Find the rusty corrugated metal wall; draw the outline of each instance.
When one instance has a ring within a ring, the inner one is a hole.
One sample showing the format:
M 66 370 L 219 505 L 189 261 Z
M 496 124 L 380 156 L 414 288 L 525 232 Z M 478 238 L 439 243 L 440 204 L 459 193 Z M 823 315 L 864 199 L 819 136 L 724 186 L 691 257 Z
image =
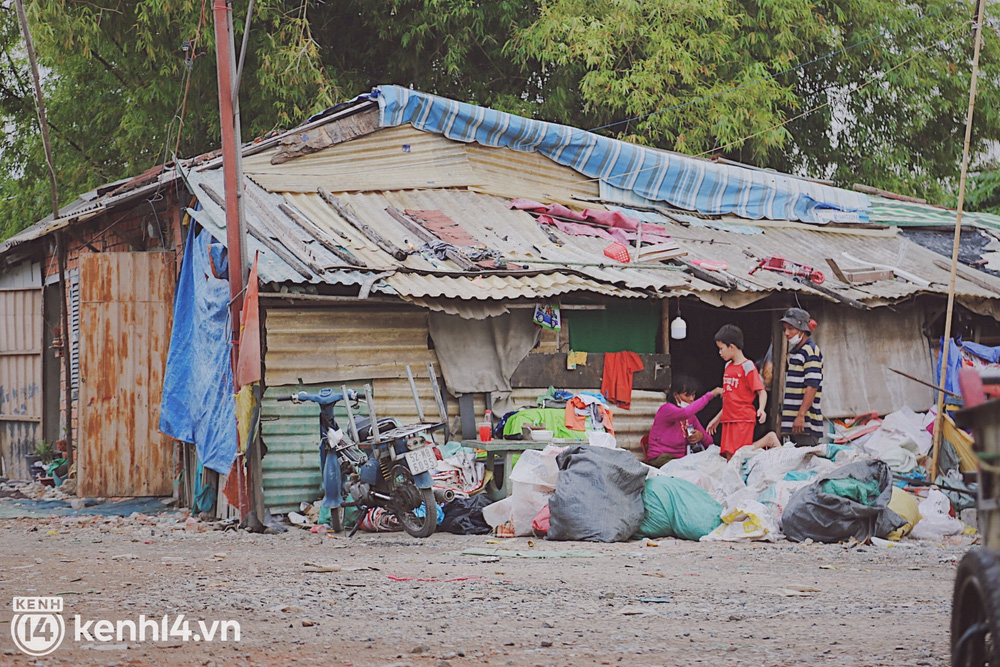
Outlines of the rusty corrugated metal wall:
M 29 475 L 24 456 L 33 452 L 35 442 L 42 438 L 43 394 L 42 385 L 43 307 L 42 289 L 39 281 L 38 286 L 10 287 L 0 289 L 0 455 L 3 459 L 3 473 L 13 478 L 27 479 Z
M 170 336 L 174 287 L 174 254 L 165 252 L 125 253 L 107 252 L 80 256 L 80 376 L 78 464 L 78 493 L 82 496 L 166 496 L 172 493 L 173 443 L 158 431 L 163 376 Z

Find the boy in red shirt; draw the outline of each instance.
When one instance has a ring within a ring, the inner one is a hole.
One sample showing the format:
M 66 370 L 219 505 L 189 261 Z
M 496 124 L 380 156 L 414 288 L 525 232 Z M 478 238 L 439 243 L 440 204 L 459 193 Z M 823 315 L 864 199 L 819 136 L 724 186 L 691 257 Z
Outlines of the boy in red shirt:
M 764 423 L 766 416 L 765 409 L 767 394 L 762 380 L 753 361 L 747 359 L 743 352 L 743 332 L 735 325 L 724 325 L 714 337 L 721 357 L 727 362 L 723 378 L 723 408 L 711 421 L 706 429 L 713 434 L 721 421 L 723 428 L 720 447 L 722 455 L 728 460 L 741 447 L 767 448 L 780 445 L 780 441 L 773 431 L 754 443 L 753 436 L 755 422 Z M 753 407 L 755 395 L 759 399 L 758 408 Z

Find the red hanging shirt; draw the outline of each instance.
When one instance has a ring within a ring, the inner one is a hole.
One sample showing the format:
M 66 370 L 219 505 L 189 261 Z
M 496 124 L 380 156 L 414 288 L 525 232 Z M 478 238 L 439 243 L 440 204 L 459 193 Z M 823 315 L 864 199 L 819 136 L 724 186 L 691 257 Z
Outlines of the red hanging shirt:
M 643 363 L 636 353 L 629 351 L 612 353 L 605 353 L 602 380 L 601 392 L 609 402 L 627 410 L 630 406 L 634 372 L 643 370 Z
M 765 388 L 762 380 L 753 361 L 747 360 L 738 365 L 728 361 L 725 369 L 723 379 L 723 402 L 721 422 L 755 422 L 757 410 L 754 405 L 757 392 Z

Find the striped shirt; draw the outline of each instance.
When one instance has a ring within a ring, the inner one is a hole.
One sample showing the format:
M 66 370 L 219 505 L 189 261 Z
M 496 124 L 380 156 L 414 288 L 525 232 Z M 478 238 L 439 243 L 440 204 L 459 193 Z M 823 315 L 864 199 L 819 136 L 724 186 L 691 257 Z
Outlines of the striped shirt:
M 823 437 L 823 423 L 821 407 L 823 361 L 821 351 L 811 338 L 796 348 L 789 350 L 782 410 L 781 429 L 782 433 L 792 433 L 794 422 L 802 405 L 804 395 L 807 387 L 815 387 L 817 391 L 814 399 L 805 416 L 805 434 Z

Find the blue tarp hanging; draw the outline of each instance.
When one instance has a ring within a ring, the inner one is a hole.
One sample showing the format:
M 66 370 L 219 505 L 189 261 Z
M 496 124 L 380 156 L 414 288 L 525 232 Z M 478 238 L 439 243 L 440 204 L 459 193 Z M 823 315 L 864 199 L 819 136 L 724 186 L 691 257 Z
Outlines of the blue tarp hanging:
M 224 276 L 226 265 L 224 248 L 205 230 L 196 231 L 197 225 L 192 222 L 186 245 L 174 303 L 173 326 L 164 378 L 159 429 L 165 434 L 178 440 L 195 444 L 199 463 L 222 474 L 229 473 L 237 451 L 237 435 L 232 371 L 230 358 L 231 338 L 228 310 L 230 287 Z
M 963 349 L 984 360 L 994 364 L 1000 363 L 1000 347 L 991 347 L 972 342 L 964 342 L 962 345 Z
M 950 339 L 948 354 L 945 390 L 961 396 L 961 391 L 958 380 L 958 373 L 962 364 L 961 339 Z M 941 373 L 941 358 L 939 354 L 934 363 L 935 369 L 935 385 L 940 387 Z M 961 401 L 945 394 L 945 402 L 958 405 Z M 942 351 L 944 341 L 943 336 L 940 341 Z
M 377 87 L 370 96 L 378 100 L 380 108 L 380 126 L 387 127 L 408 123 L 420 130 L 444 135 L 454 140 L 541 154 L 586 176 L 655 201 L 665 201 L 681 209 L 716 215 L 733 214 L 749 219 L 798 220 L 809 222 L 867 222 L 871 204 L 866 195 L 773 172 L 717 163 L 628 143 L 580 129 L 522 117 L 391 85 Z

